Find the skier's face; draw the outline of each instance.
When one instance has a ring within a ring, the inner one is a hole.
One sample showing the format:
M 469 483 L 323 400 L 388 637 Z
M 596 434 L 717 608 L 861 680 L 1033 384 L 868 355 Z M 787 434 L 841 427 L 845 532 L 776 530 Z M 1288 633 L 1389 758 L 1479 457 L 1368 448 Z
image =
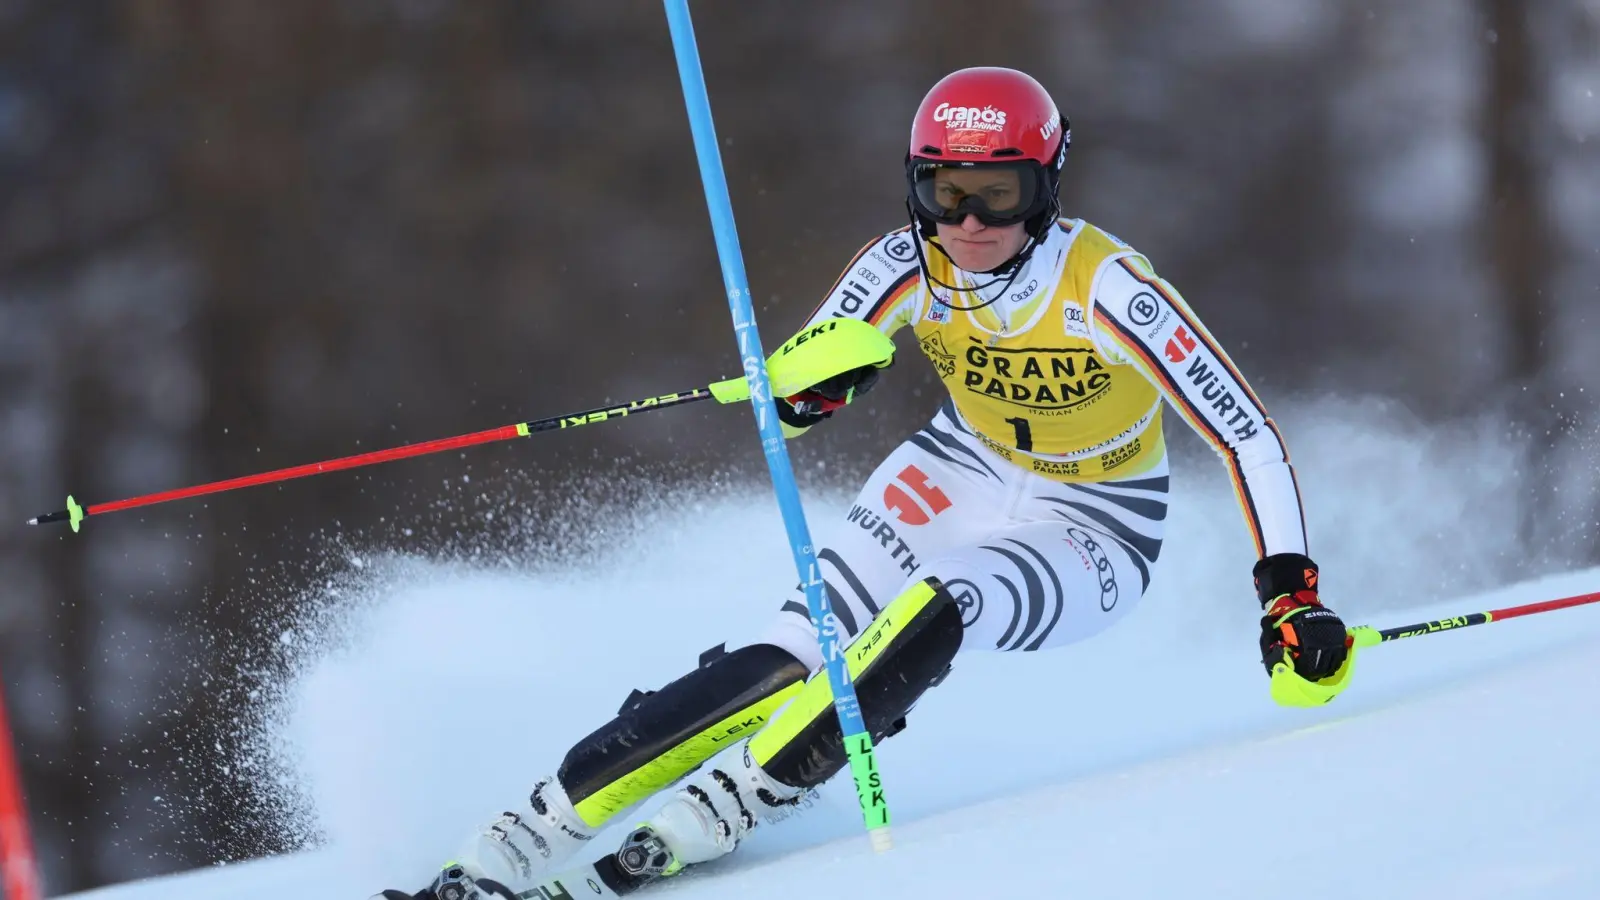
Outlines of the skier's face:
M 959 268 L 971 272 L 983 272 L 999 267 L 1021 250 L 1027 239 L 1024 222 L 996 226 L 983 224 L 977 215 L 968 214 L 957 224 L 936 221 L 936 231 L 942 245 Z M 955 210 L 967 196 L 978 199 L 986 209 L 1002 214 L 1015 211 L 1026 205 L 1018 171 L 1002 168 L 983 168 L 965 169 L 940 167 L 927 186 L 936 203 L 944 209 Z
M 959 226 L 936 222 L 937 234 L 943 247 L 957 266 L 969 272 L 984 272 L 1001 266 L 1021 250 L 1027 239 L 1024 222 L 1003 226 L 986 226 L 974 215 L 968 215 Z

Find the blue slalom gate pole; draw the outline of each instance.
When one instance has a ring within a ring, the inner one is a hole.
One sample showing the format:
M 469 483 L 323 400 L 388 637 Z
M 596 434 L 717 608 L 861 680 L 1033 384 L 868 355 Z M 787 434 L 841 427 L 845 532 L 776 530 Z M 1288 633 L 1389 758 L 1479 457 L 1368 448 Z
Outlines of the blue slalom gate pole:
M 817 634 L 865 824 L 875 849 L 886 850 L 890 847 L 889 813 L 870 740 L 839 641 L 841 631 L 826 595 L 771 390 L 755 318 L 735 222 L 687 0 L 664 0 L 670 31 L 735 332 L 767 463 L 813 626 Z

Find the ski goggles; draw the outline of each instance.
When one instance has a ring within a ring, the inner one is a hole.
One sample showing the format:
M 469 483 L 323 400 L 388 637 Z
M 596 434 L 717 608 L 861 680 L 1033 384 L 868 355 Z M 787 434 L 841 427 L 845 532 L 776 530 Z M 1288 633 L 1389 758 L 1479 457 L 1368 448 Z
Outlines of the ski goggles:
M 910 159 L 907 168 L 912 202 L 918 213 L 943 224 L 959 225 L 971 214 L 986 226 L 998 227 L 1022 222 L 1042 212 L 1050 202 L 1049 189 L 1044 167 L 1034 160 L 956 164 Z

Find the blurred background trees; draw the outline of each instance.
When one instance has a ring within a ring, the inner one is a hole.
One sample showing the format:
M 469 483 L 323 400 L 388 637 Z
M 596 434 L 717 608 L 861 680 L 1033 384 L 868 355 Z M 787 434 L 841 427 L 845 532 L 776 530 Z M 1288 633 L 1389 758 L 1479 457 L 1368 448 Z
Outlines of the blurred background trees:
M 347 536 L 401 551 L 470 545 L 509 506 L 537 508 L 585 471 L 614 473 L 640 490 L 677 471 L 748 466 L 756 445 L 742 415 L 698 408 L 592 431 L 96 520 L 92 540 L 19 527 L 27 516 L 59 507 L 66 490 L 96 501 L 476 429 L 699 384 L 737 371 L 718 271 L 660 4 L 423 0 L 0 0 L 0 523 L 0 654 L 50 886 L 57 892 L 269 851 L 246 780 L 222 776 L 201 755 L 224 747 L 283 622 Z M 1432 421 L 1495 412 L 1533 440 L 1523 478 L 1549 502 L 1521 537 L 1592 555 L 1599 480 L 1592 462 L 1600 286 L 1600 2 L 1488 0 L 1332 4 L 1313 0 L 936 0 L 784 5 L 705 0 L 694 11 L 747 259 L 768 341 L 787 336 L 862 241 L 902 223 L 902 145 L 912 109 L 934 79 L 962 65 L 1009 64 L 1038 76 L 1075 125 L 1063 205 L 1135 243 L 1198 307 L 1268 397 L 1318 391 L 1382 394 Z M 797 452 L 802 461 L 847 447 L 862 458 L 891 445 L 928 411 L 907 404 L 861 416 Z M 896 373 L 932 405 L 933 377 L 910 365 Z

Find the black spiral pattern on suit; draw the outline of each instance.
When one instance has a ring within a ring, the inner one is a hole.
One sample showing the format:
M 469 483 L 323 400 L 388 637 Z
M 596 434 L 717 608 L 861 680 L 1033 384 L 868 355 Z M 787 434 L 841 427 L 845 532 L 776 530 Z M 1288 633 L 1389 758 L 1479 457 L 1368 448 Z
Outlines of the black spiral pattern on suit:
M 1059 621 L 1064 609 L 1065 598 L 1060 577 L 1047 558 L 1033 547 L 1019 540 L 1009 538 L 996 545 L 986 545 L 982 548 L 995 553 L 1011 562 L 1020 575 L 1023 589 L 1020 593 L 1009 581 L 997 576 L 1011 590 L 1017 611 L 1010 626 L 997 645 L 997 649 L 1035 651 L 1042 645 Z M 1019 634 L 1016 630 L 1017 620 L 1025 611 L 1027 619 Z M 1005 642 L 1015 636 L 1008 647 Z M 1050 619 L 1045 621 L 1047 611 Z
M 1099 534 L 1124 551 L 1141 576 L 1141 591 L 1149 589 L 1150 567 L 1160 556 L 1162 540 L 1141 532 L 1135 526 L 1139 519 L 1160 522 L 1165 520 L 1168 510 L 1166 499 L 1169 483 L 1169 476 L 1152 477 L 1091 484 L 1064 484 L 1060 486 L 1066 496 L 1045 496 L 1040 498 L 1057 506 L 1056 514 Z

